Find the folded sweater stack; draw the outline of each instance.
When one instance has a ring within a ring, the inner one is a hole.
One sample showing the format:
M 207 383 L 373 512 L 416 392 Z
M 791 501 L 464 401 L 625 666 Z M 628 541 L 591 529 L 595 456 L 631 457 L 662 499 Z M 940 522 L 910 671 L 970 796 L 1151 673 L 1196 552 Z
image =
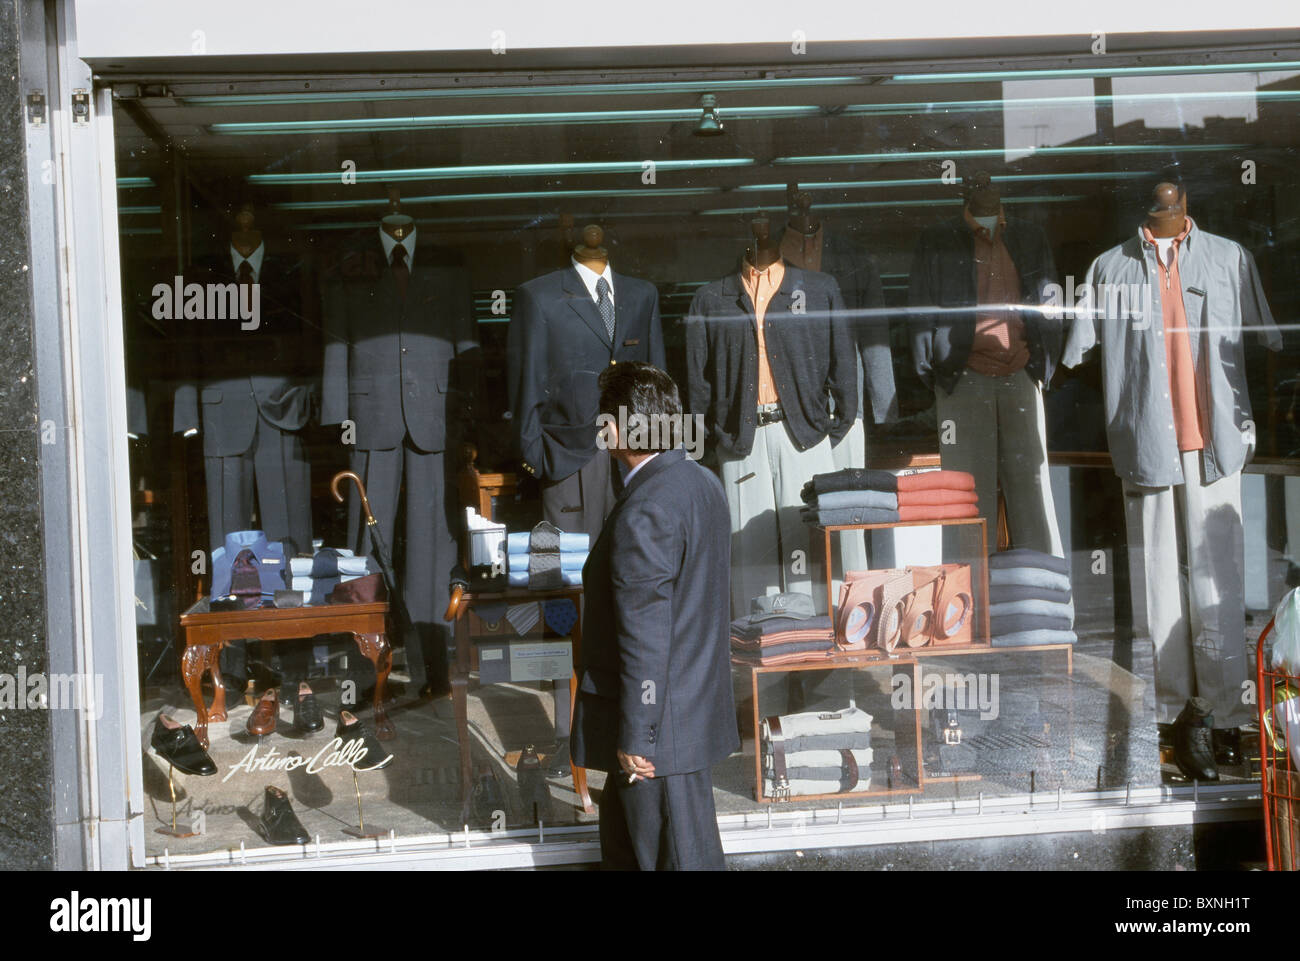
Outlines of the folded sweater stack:
M 733 658 L 737 662 L 764 666 L 785 664 L 822 658 L 834 648 L 834 628 L 830 616 L 822 615 L 809 618 L 769 617 L 753 622 L 749 616 L 734 620 L 731 625 L 731 646 Z
M 786 793 L 790 796 L 842 793 L 867 790 L 870 786 L 872 715 L 855 707 L 850 707 L 832 714 L 813 712 L 789 715 L 779 718 L 779 731 L 773 729 L 769 718 L 762 721 L 763 795 L 771 798 Z M 778 775 L 778 751 L 784 768 L 784 781 Z
M 539 551 L 534 548 L 532 540 L 535 532 L 516 532 L 507 534 L 507 579 L 510 587 L 531 587 L 542 589 L 564 586 L 582 586 L 581 572 L 589 553 L 590 536 L 584 533 L 559 532 L 556 538 L 558 550 Z
M 1077 637 L 1073 629 L 1074 617 L 1068 560 L 1028 549 L 1016 549 L 993 554 L 989 561 L 989 583 L 991 644 L 996 647 L 1018 647 L 1047 644 L 1076 643 Z
M 805 522 L 822 526 L 937 520 L 980 516 L 973 476 L 966 472 L 941 470 L 899 475 L 880 470 L 850 468 L 815 476 L 803 487 L 801 516 Z
M 290 558 L 290 589 L 303 595 L 303 604 L 323 604 L 337 585 L 380 571 L 376 563 L 368 556 L 357 556 L 349 549 L 321 548 L 310 557 L 302 556 Z

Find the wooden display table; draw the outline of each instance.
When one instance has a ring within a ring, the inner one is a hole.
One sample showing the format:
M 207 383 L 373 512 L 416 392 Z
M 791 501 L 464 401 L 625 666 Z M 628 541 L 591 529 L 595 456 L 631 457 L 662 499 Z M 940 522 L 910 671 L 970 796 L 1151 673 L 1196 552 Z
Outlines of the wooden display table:
M 218 664 L 220 650 L 231 640 L 246 639 L 264 642 L 295 639 L 309 639 L 323 634 L 351 633 L 361 652 L 375 667 L 376 679 L 373 702 L 375 732 L 382 741 L 395 737 L 395 731 L 385 711 L 386 684 L 391 668 L 391 650 L 387 636 L 388 602 L 319 605 L 296 608 L 259 608 L 231 611 L 197 611 L 198 603 L 180 616 L 184 647 L 181 661 L 182 675 L 196 711 L 195 735 L 205 749 L 209 746 L 207 727 L 209 719 L 222 722 L 227 719 L 225 692 Z M 204 704 L 201 687 L 204 672 L 211 673 L 215 692 L 211 709 Z

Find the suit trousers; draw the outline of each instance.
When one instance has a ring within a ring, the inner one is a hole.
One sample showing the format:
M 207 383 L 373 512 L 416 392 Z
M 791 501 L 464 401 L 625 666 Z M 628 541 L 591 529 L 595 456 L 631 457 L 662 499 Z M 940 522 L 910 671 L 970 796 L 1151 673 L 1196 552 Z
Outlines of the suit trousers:
M 865 432 L 862 418 L 858 418 L 845 436 L 831 450 L 833 469 L 838 470 L 848 468 L 865 468 Z M 846 531 L 840 533 L 840 542 L 842 571 L 867 569 L 868 565 L 865 543 L 865 531 Z M 838 595 L 838 581 L 832 585 L 834 590 Z
M 1243 703 L 1244 686 L 1250 675 L 1245 634 L 1244 589 L 1244 536 L 1241 515 L 1241 476 L 1239 471 L 1208 484 L 1204 483 L 1199 450 L 1180 454 L 1185 479 L 1182 485 L 1151 488 L 1123 482 L 1135 636 L 1149 638 L 1154 646 L 1157 722 L 1172 723 L 1190 697 L 1199 696 L 1211 702 L 1215 728 L 1238 727 L 1255 718 L 1254 707 Z
M 616 768 L 608 776 L 599 804 L 599 830 L 603 870 L 656 871 L 726 870 L 717 822 L 710 769 L 675 775 L 662 775 L 628 784 L 625 774 Z
M 599 534 L 605 519 L 613 508 L 616 499 L 612 475 L 613 466 L 609 452 L 597 448 L 596 454 L 578 471 L 559 481 L 544 483 L 541 491 L 544 519 L 562 531 L 589 534 L 593 545 Z
M 223 545 L 226 532 L 250 529 L 253 523 L 255 491 L 258 525 L 272 542 L 291 538 L 297 551 L 311 552 L 312 544 L 310 498 L 310 468 L 299 433 L 281 430 L 259 414 L 252 443 L 246 452 L 232 456 L 205 456 L 204 464 L 209 525 L 210 551 Z M 246 642 L 240 639 L 222 647 L 220 669 L 234 683 L 247 678 Z M 302 652 L 275 652 L 283 674 L 298 681 L 306 676 L 306 647 Z
M 942 468 L 970 472 L 974 477 L 979 510 L 989 523 L 990 549 L 995 545 L 998 490 L 1001 486 L 1012 546 L 1062 556 L 1063 550 L 1053 502 L 1046 449 L 1045 416 L 1041 390 L 1024 369 L 1006 377 L 992 377 L 967 369 L 962 373 L 951 395 L 941 388 L 936 390 L 936 418 L 938 423 Z M 951 546 L 955 531 L 945 531 L 945 555 Z
M 744 457 L 733 457 L 719 451 L 720 473 L 729 507 L 732 535 L 731 570 L 732 618 L 748 615 L 752 597 L 788 591 L 812 594 L 809 528 L 800 520 L 801 488 L 813 475 L 834 470 L 830 441 L 827 437 L 806 451 L 800 451 L 791 439 L 784 421 L 755 428 L 752 451 Z
M 310 468 L 300 436 L 294 432 L 282 431 L 260 416 L 249 451 L 233 456 L 204 456 L 209 523 L 210 551 L 222 546 L 226 532 L 251 529 L 255 488 L 259 528 L 274 542 L 290 537 L 299 552 L 311 552 Z
M 428 682 L 437 689 L 448 684 L 447 663 L 448 628 L 442 617 L 448 601 L 448 583 L 456 552 L 455 540 L 447 519 L 444 500 L 446 489 L 444 452 L 423 452 L 413 446 L 408 435 L 401 446 L 385 450 L 356 450 L 352 457 L 352 469 L 363 479 L 380 534 L 389 551 L 393 550 L 398 503 L 404 479 L 404 552 L 397 570 L 403 599 L 415 629 L 404 639 L 411 682 L 417 689 Z M 349 501 L 350 544 L 357 553 L 374 553 L 355 488 Z

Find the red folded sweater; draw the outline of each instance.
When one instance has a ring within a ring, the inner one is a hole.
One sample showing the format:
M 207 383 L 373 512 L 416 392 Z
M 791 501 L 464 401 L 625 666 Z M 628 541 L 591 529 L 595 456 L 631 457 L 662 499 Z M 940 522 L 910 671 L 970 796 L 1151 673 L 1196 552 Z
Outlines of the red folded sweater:
M 939 470 L 912 474 L 901 475 L 897 477 L 897 488 L 898 492 L 935 489 L 975 490 L 974 476 L 967 472 Z
M 940 505 L 973 504 L 977 503 L 977 496 L 974 490 L 959 490 L 958 489 L 929 489 L 901 491 L 897 494 L 899 508 L 927 505 Z
M 915 521 L 973 517 L 979 516 L 979 507 L 973 503 L 966 504 L 932 505 L 924 505 L 908 507 L 900 505 L 899 511 L 900 521 Z

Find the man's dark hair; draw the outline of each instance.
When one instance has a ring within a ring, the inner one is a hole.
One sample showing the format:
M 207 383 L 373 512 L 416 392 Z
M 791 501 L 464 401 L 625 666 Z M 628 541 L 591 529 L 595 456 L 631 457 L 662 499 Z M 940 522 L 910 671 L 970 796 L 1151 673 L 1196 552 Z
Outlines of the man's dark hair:
M 597 380 L 600 392 L 599 413 L 619 425 L 621 434 L 626 424 L 626 436 L 620 436 L 619 447 L 647 453 L 668 450 L 680 445 L 682 407 L 677 386 L 669 374 L 650 363 L 633 361 L 614 364 L 604 369 Z

